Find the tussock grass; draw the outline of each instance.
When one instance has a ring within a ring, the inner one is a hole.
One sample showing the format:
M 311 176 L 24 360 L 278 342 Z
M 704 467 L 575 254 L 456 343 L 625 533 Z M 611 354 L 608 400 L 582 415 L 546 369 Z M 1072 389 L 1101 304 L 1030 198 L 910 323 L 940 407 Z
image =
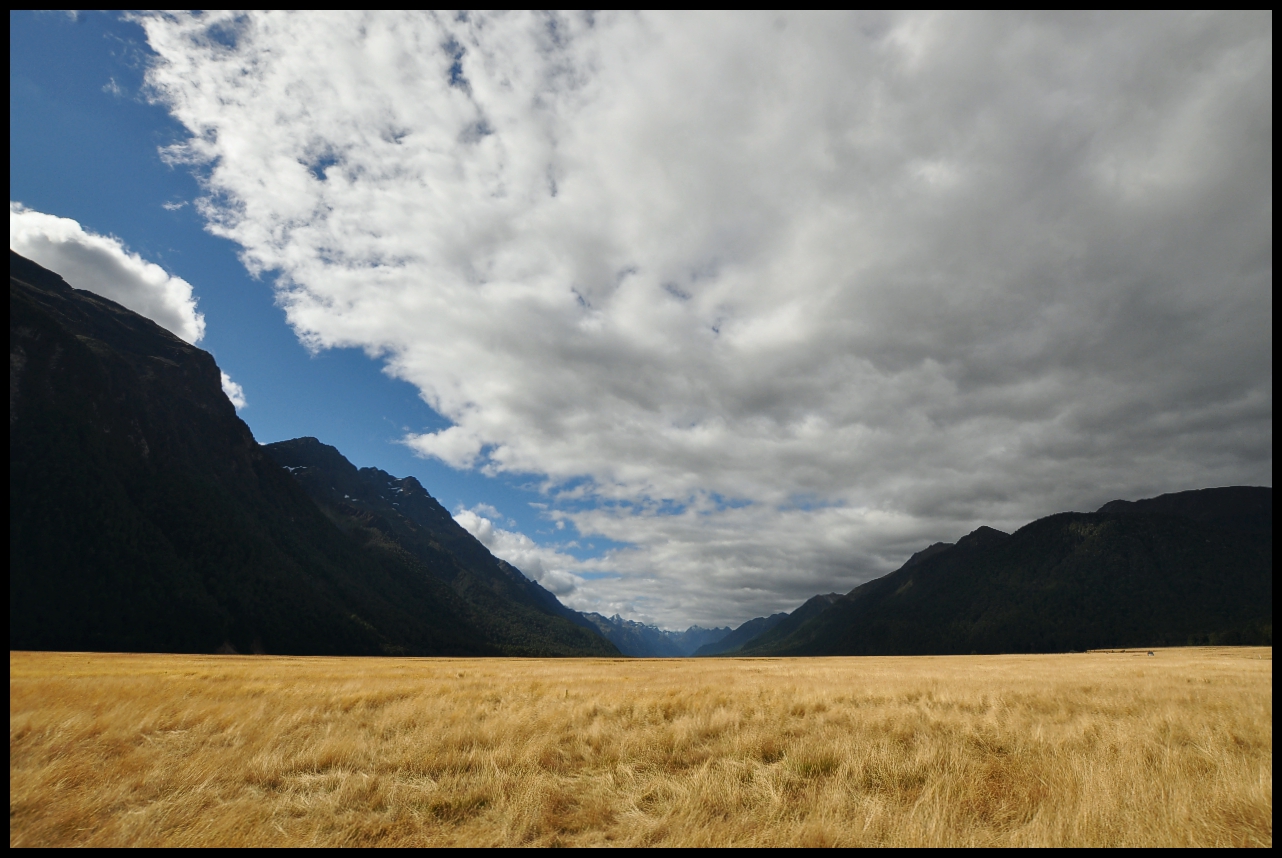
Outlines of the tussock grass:
M 1272 846 L 1272 648 L 1205 648 L 1136 653 L 926 658 L 635 660 L 366 659 L 29 653 L 10 654 L 10 845 L 298 845 L 945 845 Z

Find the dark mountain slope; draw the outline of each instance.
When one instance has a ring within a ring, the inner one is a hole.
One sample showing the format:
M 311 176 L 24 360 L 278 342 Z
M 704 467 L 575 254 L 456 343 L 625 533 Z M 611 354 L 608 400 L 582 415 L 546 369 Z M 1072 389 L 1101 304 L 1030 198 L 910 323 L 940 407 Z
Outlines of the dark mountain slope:
M 265 445 L 266 452 L 292 475 L 340 528 L 388 551 L 404 551 L 445 583 L 467 604 L 467 620 L 483 631 L 487 640 L 510 655 L 583 655 L 616 656 L 620 653 L 579 614 L 561 604 L 554 595 L 504 561 L 496 557 L 460 525 L 413 477 L 398 478 L 375 468 L 356 469 L 337 449 L 311 437 Z
M 843 597 L 839 594 L 832 593 L 812 597 L 775 625 L 736 650 L 726 652 L 727 655 L 755 655 L 757 650 L 767 650 L 789 637 L 808 622 L 823 613 Z
M 1259 532 L 1260 516 L 1271 515 L 1271 488 L 1209 489 L 1118 506 L 1116 501 L 1095 514 L 1063 513 L 1035 521 L 1009 537 L 984 527 L 950 547 L 934 547 L 929 557 L 918 556 L 894 573 L 858 587 L 814 619 L 769 646 L 748 646 L 753 655 L 929 654 L 1064 651 L 1102 647 L 1271 642 L 1271 529 Z
M 1137 501 L 1115 500 L 1104 505 L 1097 512 L 1104 514 L 1129 515 L 1165 515 L 1185 518 L 1226 530 L 1254 534 L 1272 534 L 1272 489 L 1263 487 L 1233 486 L 1180 492 Z
M 221 647 L 282 653 L 488 654 L 500 651 L 464 619 L 466 607 L 451 589 L 410 560 L 364 547 L 333 524 L 294 480 L 264 453 L 221 390 L 219 370 L 210 356 L 135 313 L 92 293 L 72 289 L 55 274 L 11 252 L 10 331 L 10 648 L 209 652 Z
M 701 647 L 694 653 L 694 657 L 706 657 L 731 652 L 768 631 L 789 616 L 787 612 L 780 612 L 766 617 L 759 617 L 747 621 L 719 640 Z

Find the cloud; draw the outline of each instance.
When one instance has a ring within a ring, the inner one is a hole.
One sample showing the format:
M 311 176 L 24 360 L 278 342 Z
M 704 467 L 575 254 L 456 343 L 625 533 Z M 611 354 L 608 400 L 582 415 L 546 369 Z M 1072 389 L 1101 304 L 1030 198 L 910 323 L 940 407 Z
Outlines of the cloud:
M 75 288 L 85 289 L 110 299 L 152 320 L 189 343 L 199 342 L 204 335 L 205 321 L 197 306 L 191 285 L 127 249 L 120 240 L 85 230 L 77 221 L 38 212 L 11 200 L 10 207 L 10 248 L 60 275 Z
M 251 271 L 273 272 L 290 324 L 310 347 L 360 346 L 379 356 L 454 425 L 404 442 L 455 467 L 541 477 L 554 520 L 628 545 L 591 562 L 603 575 L 576 588 L 677 625 L 734 623 L 882 573 L 931 540 L 956 538 L 982 522 L 1010 529 L 1038 515 L 1170 490 L 1229 483 L 1272 484 L 1272 26 L 1270 13 L 1070 16 L 769 14 L 434 15 L 362 13 L 151 15 L 140 19 L 155 55 L 148 86 L 191 134 L 168 157 L 194 166 L 209 192 L 198 205 L 212 232 L 237 242 Z
M 247 404 L 242 386 L 232 380 L 226 372 L 220 371 L 222 390 L 237 410 L 244 409 Z
M 454 515 L 454 519 L 496 556 L 512 564 L 524 574 L 564 600 L 584 582 L 572 570 L 583 565 L 580 561 L 551 547 L 540 545 L 522 533 L 498 528 L 489 516 L 497 517 L 497 510 L 484 503 L 473 509 L 464 508 Z
M 458 426 L 453 426 L 437 432 L 424 434 L 410 433 L 402 440 L 409 447 L 422 455 L 435 457 L 457 468 L 471 468 L 482 451 L 483 442 L 476 434 Z

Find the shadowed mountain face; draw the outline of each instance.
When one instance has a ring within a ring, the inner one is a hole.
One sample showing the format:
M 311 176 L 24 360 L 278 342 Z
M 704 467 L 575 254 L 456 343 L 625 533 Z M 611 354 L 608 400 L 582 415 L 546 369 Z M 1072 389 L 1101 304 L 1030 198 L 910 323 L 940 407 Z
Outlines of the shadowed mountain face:
M 1115 500 L 1104 505 L 1097 512 L 1102 514 L 1125 515 L 1162 515 L 1184 518 L 1232 532 L 1271 536 L 1272 522 L 1272 496 L 1269 488 L 1237 486 L 1180 492 L 1137 501 Z
M 1063 651 L 1107 647 L 1246 643 L 1271 645 L 1271 488 L 1233 487 L 1186 492 L 1137 502 L 1113 501 L 1094 514 L 1064 513 L 1037 520 L 1009 536 L 983 527 L 953 545 L 938 544 L 920 553 L 894 573 L 858 587 L 791 631 L 781 625 L 731 654 L 742 655 L 944 654 Z
M 504 561 L 496 557 L 460 525 L 413 477 L 398 478 L 375 468 L 357 469 L 335 448 L 312 438 L 303 438 L 266 445 L 264 449 L 297 480 L 337 526 L 360 541 L 390 553 L 403 552 L 450 586 L 466 605 L 468 621 L 484 632 L 486 640 L 511 655 L 585 655 L 616 656 L 620 653 L 582 615 L 562 605 L 555 596 Z
M 222 391 L 219 370 L 210 356 L 139 315 L 92 293 L 72 289 L 59 276 L 11 252 L 10 373 L 10 649 L 211 652 L 218 649 L 304 654 L 503 654 L 512 648 L 495 643 L 471 618 L 474 609 L 453 587 L 407 551 L 338 526 L 256 442 Z
M 780 612 L 766 617 L 758 617 L 747 621 L 719 640 L 702 646 L 693 655 L 697 657 L 704 657 L 728 653 L 738 649 L 748 642 L 758 637 L 773 628 L 789 616 L 788 612 Z
M 768 649 L 787 639 L 800 628 L 808 622 L 821 614 L 842 598 L 841 594 L 831 593 L 813 597 L 764 632 L 755 637 L 732 654 L 755 654 L 758 649 Z

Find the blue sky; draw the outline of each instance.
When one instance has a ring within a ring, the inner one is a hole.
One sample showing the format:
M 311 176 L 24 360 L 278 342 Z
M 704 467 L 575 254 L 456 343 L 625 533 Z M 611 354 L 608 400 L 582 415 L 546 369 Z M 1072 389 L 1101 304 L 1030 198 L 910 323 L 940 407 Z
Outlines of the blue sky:
M 1053 512 L 1213 485 L 1272 485 L 1272 13 L 1040 15 L 937 13 L 473 13 L 350 12 L 11 14 L 11 246 L 108 260 L 122 279 L 102 284 L 196 336 L 244 393 L 243 417 L 261 442 L 314 434 L 360 465 L 418 477 L 482 542 L 575 607 L 676 627 L 737 624 L 888 573 L 921 548 L 987 525 L 1009 531 Z

